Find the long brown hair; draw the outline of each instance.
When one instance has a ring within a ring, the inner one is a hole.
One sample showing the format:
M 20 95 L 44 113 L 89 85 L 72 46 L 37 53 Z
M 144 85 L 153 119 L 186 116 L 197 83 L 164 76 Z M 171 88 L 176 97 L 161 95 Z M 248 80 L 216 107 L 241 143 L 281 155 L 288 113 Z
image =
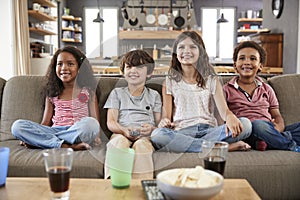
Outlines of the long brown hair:
M 196 44 L 199 50 L 199 57 L 196 66 L 197 75 L 196 76 L 197 85 L 200 87 L 205 87 L 206 82 L 206 78 L 210 75 L 216 75 L 216 74 L 212 66 L 209 62 L 209 58 L 206 51 L 204 42 L 203 42 L 202 38 L 197 32 L 193 31 L 184 31 L 177 37 L 173 45 L 173 48 L 171 61 L 170 68 L 168 74 L 169 78 L 174 80 L 178 82 L 182 79 L 183 72 L 181 64 L 178 60 L 176 51 L 179 43 L 187 38 L 191 38 L 194 43 L 195 44 Z
M 57 50 L 53 56 L 46 75 L 47 81 L 45 88 L 45 95 L 49 97 L 53 97 L 58 96 L 61 94 L 64 89 L 64 87 L 63 83 L 56 74 L 56 71 L 57 59 L 60 53 L 65 52 L 71 53 L 75 58 L 79 68 L 78 74 L 76 78 L 76 83 L 80 88 L 85 87 L 91 92 L 91 91 L 95 91 L 97 86 L 97 83 L 93 75 L 93 71 L 91 66 L 89 62 L 84 53 L 77 48 L 72 46 L 66 46 L 61 49 Z

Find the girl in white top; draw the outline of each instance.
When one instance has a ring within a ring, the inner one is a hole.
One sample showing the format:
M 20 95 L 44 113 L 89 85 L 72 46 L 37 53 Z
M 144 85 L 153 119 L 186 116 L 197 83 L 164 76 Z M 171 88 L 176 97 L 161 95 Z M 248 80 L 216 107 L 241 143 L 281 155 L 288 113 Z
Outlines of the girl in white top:
M 242 118 L 238 119 L 228 108 L 223 93 L 222 86 L 215 73 L 213 68 L 209 63 L 209 59 L 202 39 L 195 31 L 185 31 L 178 36 L 174 44 L 171 65 L 168 75 L 162 89 L 163 97 L 163 105 L 162 120 L 160 121 L 159 128 L 153 131 L 151 136 L 151 140 L 156 149 L 160 149 L 165 151 L 184 152 L 200 152 L 203 140 L 218 141 L 222 140 L 230 143 L 229 151 L 250 149 L 250 146 L 241 140 L 250 136 L 252 127 L 250 121 L 246 118 Z M 227 123 L 217 127 L 217 120 L 215 116 L 215 105 L 222 120 Z

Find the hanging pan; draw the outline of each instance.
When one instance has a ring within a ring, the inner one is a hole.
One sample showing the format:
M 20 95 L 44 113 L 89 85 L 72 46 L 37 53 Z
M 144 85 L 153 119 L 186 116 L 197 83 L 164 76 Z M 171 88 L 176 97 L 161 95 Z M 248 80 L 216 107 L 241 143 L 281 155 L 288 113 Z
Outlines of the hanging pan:
M 178 15 L 174 20 L 174 24 L 178 27 L 176 28 L 181 28 L 184 24 L 185 23 L 185 19 L 181 16 L 181 12 L 179 9 L 178 14 Z
M 138 23 L 138 19 L 135 14 L 135 9 L 133 5 L 132 12 L 132 16 L 129 20 L 129 24 L 132 26 L 136 26 Z
M 158 21 L 159 25 L 163 26 L 167 24 L 168 22 L 168 17 L 165 13 L 164 15 L 164 8 L 162 8 L 162 12 L 158 17 Z
M 125 2 L 124 0 L 121 8 L 123 18 L 127 20 L 129 19 L 128 14 L 125 3 Z
M 156 19 L 152 12 L 152 8 L 151 7 L 149 13 L 146 17 L 146 22 L 149 24 L 154 24 L 156 20 Z

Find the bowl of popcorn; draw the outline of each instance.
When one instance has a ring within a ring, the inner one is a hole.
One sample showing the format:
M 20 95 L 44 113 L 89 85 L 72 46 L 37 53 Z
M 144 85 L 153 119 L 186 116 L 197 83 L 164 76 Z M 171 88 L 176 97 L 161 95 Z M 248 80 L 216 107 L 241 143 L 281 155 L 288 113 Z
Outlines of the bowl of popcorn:
M 223 176 L 216 172 L 209 170 L 207 170 L 200 166 L 196 166 L 195 168 L 182 168 L 172 169 L 161 172 L 157 175 L 157 185 L 160 190 L 167 196 L 173 199 L 208 199 L 218 194 L 222 189 L 224 180 Z

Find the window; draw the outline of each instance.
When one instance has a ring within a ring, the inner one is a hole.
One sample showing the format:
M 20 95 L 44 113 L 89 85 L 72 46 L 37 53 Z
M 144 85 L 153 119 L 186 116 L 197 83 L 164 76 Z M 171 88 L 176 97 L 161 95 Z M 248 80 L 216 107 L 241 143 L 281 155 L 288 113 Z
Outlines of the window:
M 85 21 L 85 26 L 84 31 L 85 29 L 86 43 L 86 54 L 88 58 L 103 57 L 108 57 L 117 56 L 118 54 L 118 8 L 116 7 L 104 7 L 100 8 L 101 15 L 105 22 L 103 23 L 97 23 L 93 22 L 99 12 L 98 8 L 84 8 L 85 17 L 84 15 Z
M 202 15 L 201 19 L 202 29 L 202 35 L 209 57 L 214 58 L 220 58 L 224 59 L 228 58 L 232 58 L 233 49 L 235 44 L 235 12 L 236 14 L 235 8 L 202 8 Z M 224 23 L 216 23 L 221 14 L 222 12 L 225 18 L 230 22 Z

